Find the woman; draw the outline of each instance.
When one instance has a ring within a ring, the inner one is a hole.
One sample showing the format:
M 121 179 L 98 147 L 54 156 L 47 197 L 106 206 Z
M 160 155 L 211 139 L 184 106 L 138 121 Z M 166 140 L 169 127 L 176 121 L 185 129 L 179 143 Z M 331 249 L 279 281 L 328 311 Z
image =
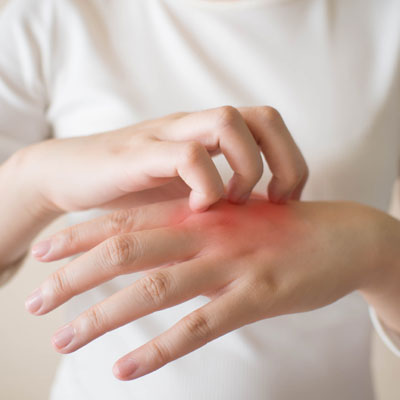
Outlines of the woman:
M 368 303 L 375 323 L 392 347 L 400 329 L 398 244 L 400 239 L 399 223 L 386 213 L 399 155 L 399 33 L 400 5 L 395 1 L 177 0 L 118 1 L 14 0 L 5 7 L 0 24 L 1 49 L 0 72 L 2 163 L 0 180 L 3 196 L 1 208 L 2 267 L 14 271 L 35 234 L 59 214 L 73 211 L 71 223 L 99 217 L 61 232 L 32 248 L 35 256 L 45 262 L 85 252 L 48 278 L 27 301 L 27 309 L 39 316 L 68 301 L 68 323 L 53 338 L 53 344 L 64 356 L 53 387 L 51 399 L 125 398 L 146 399 L 292 399 L 373 399 L 368 364 L 369 331 Z M 302 199 L 298 201 L 309 172 L 295 141 L 304 155 L 311 172 Z M 102 216 L 91 208 L 124 209 Z M 269 203 L 249 192 L 264 193 L 268 180 Z M 134 349 L 113 366 L 115 358 Z M 261 149 L 273 178 L 260 155 Z

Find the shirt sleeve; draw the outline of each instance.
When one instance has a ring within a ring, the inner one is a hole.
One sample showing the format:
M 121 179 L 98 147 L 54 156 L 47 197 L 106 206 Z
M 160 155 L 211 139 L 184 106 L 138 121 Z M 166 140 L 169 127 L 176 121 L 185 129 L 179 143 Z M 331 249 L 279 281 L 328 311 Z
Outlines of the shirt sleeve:
M 378 335 L 389 350 L 394 354 L 400 358 L 400 335 L 389 328 L 379 319 L 374 308 L 371 306 L 369 306 L 369 314 L 373 325 Z
M 42 1 L 22 0 L 9 0 L 0 8 L 0 165 L 17 150 L 28 145 L 51 137 L 51 129 L 46 119 L 47 97 L 47 90 L 45 81 L 46 67 L 46 40 L 44 6 Z M 12 277 L 21 265 L 26 257 L 26 253 L 13 264 L 0 271 L 0 285 L 2 285 Z
M 45 23 L 43 13 L 44 6 L 39 7 L 40 1 L 18 0 L 9 0 L 0 11 L 0 164 L 18 149 L 51 136 L 50 127 L 46 119 L 47 95 L 45 80 L 46 67 L 45 46 L 46 40 Z

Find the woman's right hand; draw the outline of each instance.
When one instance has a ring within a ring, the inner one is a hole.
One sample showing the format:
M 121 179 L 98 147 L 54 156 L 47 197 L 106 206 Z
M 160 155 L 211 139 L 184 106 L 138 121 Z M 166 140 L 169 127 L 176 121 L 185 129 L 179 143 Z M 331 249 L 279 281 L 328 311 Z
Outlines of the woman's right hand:
M 50 210 L 60 212 L 83 210 L 95 207 L 109 208 L 129 207 L 186 196 L 190 191 L 189 204 L 193 211 L 205 210 L 224 195 L 224 184 L 211 158 L 222 151 L 234 173 L 228 185 L 228 198 L 233 202 L 244 203 L 262 174 L 263 166 L 260 149 L 264 155 L 273 175 L 268 188 L 269 199 L 274 202 L 284 202 L 289 199 L 298 199 L 309 174 L 305 161 L 278 112 L 269 106 L 235 108 L 231 106 L 221 107 L 193 112 L 179 112 L 112 131 L 87 136 L 64 139 L 53 139 L 29 146 L 21 151 L 19 159 L 27 172 L 26 182 L 34 185 Z

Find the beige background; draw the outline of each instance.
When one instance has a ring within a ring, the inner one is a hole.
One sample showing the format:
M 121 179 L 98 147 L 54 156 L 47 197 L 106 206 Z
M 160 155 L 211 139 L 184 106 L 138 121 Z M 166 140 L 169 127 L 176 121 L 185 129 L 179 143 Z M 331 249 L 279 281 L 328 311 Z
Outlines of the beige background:
M 29 257 L 26 263 L 13 279 L 5 286 L 0 288 L 0 314 L 1 318 L 0 333 L 0 400 L 44 400 L 48 398 L 49 387 L 54 375 L 55 369 L 60 355 L 53 350 L 50 340 L 52 335 L 62 324 L 62 307 L 46 316 L 36 317 L 29 314 L 24 307 L 24 302 L 29 293 L 39 285 L 48 275 L 63 263 L 59 262 L 48 264 L 40 263 Z M 58 221 L 43 234 L 63 226 L 62 221 Z
M 47 316 L 35 317 L 30 315 L 24 308 L 24 302 L 27 295 L 43 281 L 52 271 L 61 266 L 62 262 L 47 264 L 38 263 L 29 257 L 25 265 L 12 280 L 4 287 L 0 289 L 0 314 L 1 318 L 0 331 L 0 400 L 44 400 L 48 398 L 49 389 L 60 356 L 53 349 L 50 343 L 51 334 L 63 323 L 63 312 L 62 307 L 54 311 Z M 375 335 L 373 339 L 373 353 L 371 366 L 374 378 L 377 396 L 377 400 L 400 400 L 400 359 L 395 357 L 382 343 Z M 50 232 L 55 231 L 63 227 L 63 222 L 61 218 L 40 235 L 47 236 Z M 396 215 L 400 215 L 400 210 L 395 210 Z M 0 0 L 0 6 L 6 1 Z M 400 203 L 395 201 L 396 205 Z

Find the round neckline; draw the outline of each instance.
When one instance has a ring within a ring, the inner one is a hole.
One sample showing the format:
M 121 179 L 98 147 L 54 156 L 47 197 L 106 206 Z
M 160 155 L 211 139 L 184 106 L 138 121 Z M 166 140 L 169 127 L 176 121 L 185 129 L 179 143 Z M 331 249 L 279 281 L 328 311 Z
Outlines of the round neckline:
M 283 4 L 293 2 L 297 0 L 172 0 L 170 1 L 181 3 L 185 5 L 189 5 L 208 8 L 221 9 L 234 9 L 249 8 L 253 7 L 255 8 L 263 6 Z

